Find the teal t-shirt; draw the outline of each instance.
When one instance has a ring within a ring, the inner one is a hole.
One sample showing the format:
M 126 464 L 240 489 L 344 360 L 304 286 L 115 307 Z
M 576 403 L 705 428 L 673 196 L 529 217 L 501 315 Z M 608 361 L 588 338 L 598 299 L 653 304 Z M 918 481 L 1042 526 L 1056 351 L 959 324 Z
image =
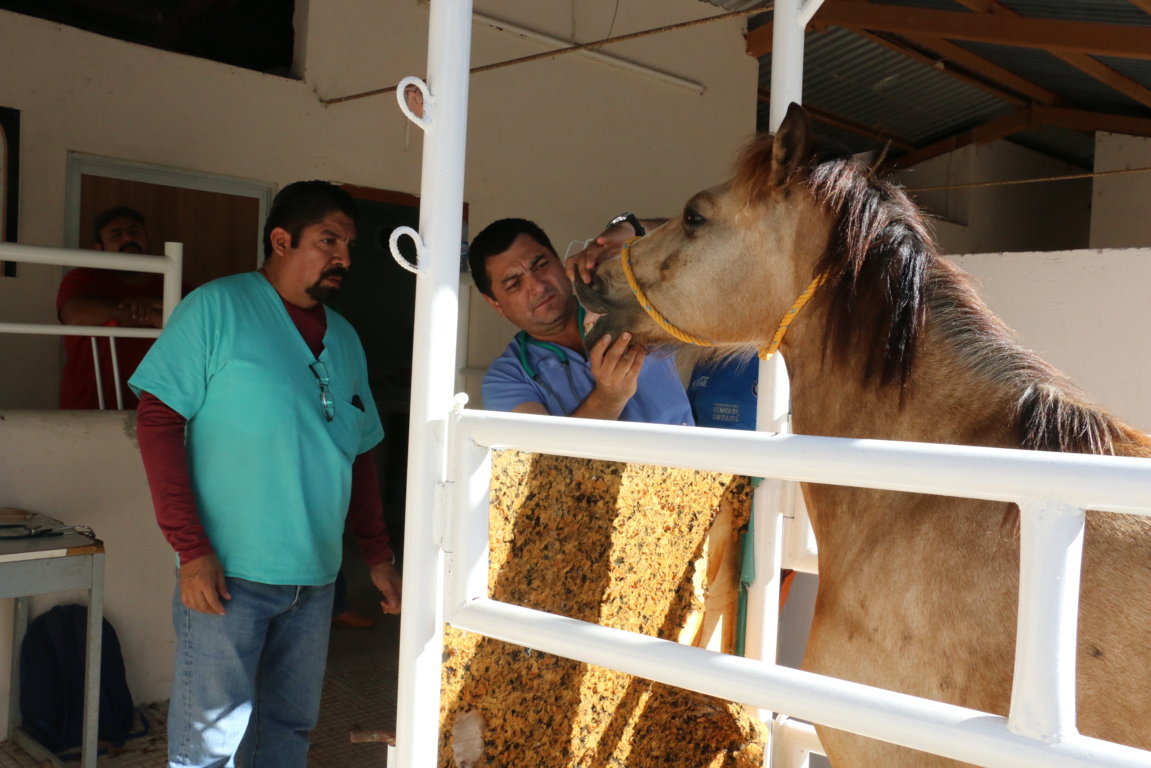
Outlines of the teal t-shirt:
M 322 405 L 320 381 L 310 366 L 316 361 L 273 287 L 261 273 L 253 272 L 217 279 L 194 291 L 177 306 L 161 335 L 128 382 L 135 392 L 148 391 L 187 419 L 186 446 L 200 519 L 227 575 L 267 584 L 322 585 L 335 580 L 341 560 L 343 530 L 350 499 L 352 462 L 382 440 L 383 432 L 370 390 L 363 349 L 353 329 L 340 315 L 328 309 L 323 351 L 318 358 L 327 370 L 334 409 L 330 422 Z

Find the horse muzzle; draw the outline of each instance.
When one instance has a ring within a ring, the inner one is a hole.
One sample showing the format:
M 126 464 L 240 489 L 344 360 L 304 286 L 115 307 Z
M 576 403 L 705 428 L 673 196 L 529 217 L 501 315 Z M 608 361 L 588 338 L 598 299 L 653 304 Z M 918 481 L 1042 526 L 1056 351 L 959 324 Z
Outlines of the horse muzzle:
M 618 266 L 618 260 L 602 264 L 595 274 L 592 283 L 586 284 L 579 280 L 575 281 L 575 292 L 577 299 L 588 312 L 601 315 L 585 336 L 585 347 L 590 350 L 607 333 L 616 339 L 625 331 L 630 332 L 639 342 L 642 329 L 648 326 L 645 315 L 627 285 Z

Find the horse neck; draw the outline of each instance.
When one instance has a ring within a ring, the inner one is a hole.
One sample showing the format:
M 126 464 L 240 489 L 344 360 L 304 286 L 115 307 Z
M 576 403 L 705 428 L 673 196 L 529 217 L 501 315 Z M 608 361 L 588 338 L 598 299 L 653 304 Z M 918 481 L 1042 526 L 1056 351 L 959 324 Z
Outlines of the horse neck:
M 845 356 L 824 355 L 826 310 L 820 310 L 793 329 L 785 354 L 791 385 L 793 431 L 800 434 L 1017 447 L 1012 413 L 1016 387 L 1011 382 L 998 382 L 961 359 L 955 343 L 946 337 L 936 313 L 929 309 L 917 350 L 915 364 L 907 381 L 902 384 L 865 381 L 861 373 L 867 366 L 871 355 L 883 353 L 856 346 Z

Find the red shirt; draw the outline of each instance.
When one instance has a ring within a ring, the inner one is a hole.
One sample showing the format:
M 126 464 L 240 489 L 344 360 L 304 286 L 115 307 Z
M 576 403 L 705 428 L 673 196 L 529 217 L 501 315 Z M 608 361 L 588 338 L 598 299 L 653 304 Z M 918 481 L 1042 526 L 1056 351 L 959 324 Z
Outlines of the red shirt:
M 126 281 L 122 274 L 111 270 L 76 268 L 67 273 L 60 285 L 56 303 L 57 313 L 70 299 L 87 296 L 103 298 L 118 302 L 129 298 L 162 296 L 163 275 L 146 274 L 139 282 Z M 63 340 L 66 359 L 61 379 L 60 404 L 61 409 L 98 409 L 99 403 L 90 336 L 64 336 Z M 153 343 L 152 339 L 119 338 L 114 341 L 124 409 L 135 408 L 138 401 L 126 383 Z M 115 408 L 117 404 L 113 374 L 110 339 L 95 336 L 106 408 Z

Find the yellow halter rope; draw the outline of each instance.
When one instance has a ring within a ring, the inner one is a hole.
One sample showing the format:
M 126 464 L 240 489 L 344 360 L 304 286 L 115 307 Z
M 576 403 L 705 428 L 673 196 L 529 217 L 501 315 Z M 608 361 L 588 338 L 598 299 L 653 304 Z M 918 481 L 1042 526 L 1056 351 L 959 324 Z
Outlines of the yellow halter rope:
M 640 305 L 653 321 L 674 338 L 685 343 L 701 346 L 715 346 L 714 342 L 688 333 L 674 325 L 654 307 L 637 281 L 631 263 L 630 246 L 640 238 L 630 238 L 623 244 L 621 252 L 621 266 L 629 286 Z M 826 274 L 821 274 L 815 278 L 797 298 L 781 319 L 770 343 L 758 352 L 760 359 L 766 360 L 777 351 L 795 318 L 812 297 L 815 291 L 826 279 Z

